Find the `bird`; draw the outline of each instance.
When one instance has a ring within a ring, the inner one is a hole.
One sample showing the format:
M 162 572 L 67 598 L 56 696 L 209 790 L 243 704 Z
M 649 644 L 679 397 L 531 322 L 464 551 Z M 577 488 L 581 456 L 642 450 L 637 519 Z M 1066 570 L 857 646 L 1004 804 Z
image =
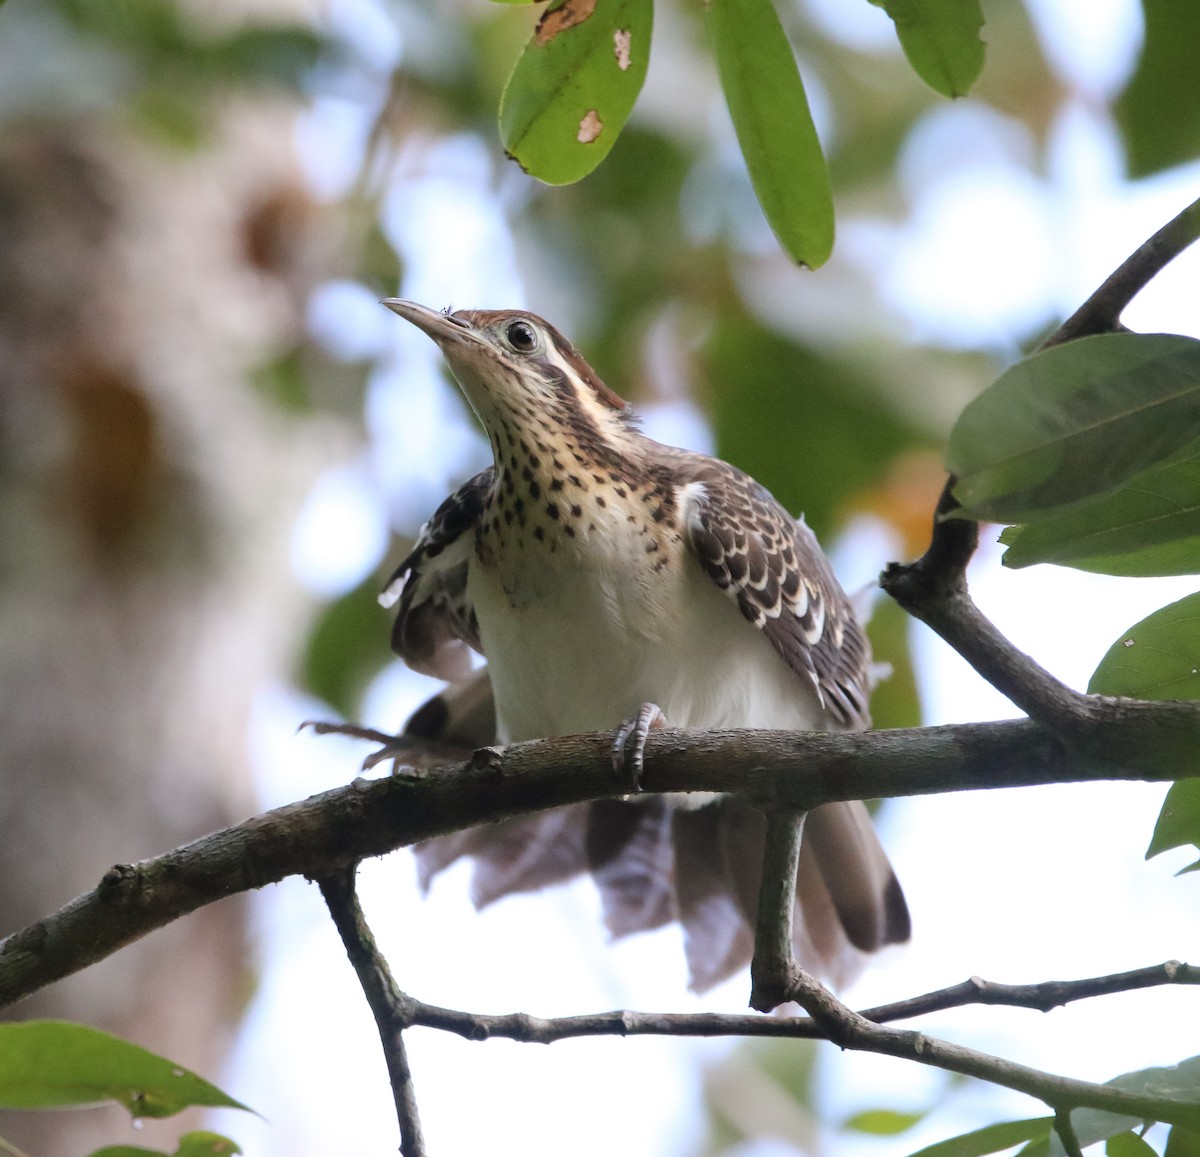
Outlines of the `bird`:
M 720 459 L 658 443 L 642 432 L 632 410 L 555 327 L 530 311 L 437 309 L 391 297 L 382 304 L 432 338 L 490 441 L 493 463 L 461 485 L 434 512 L 385 586 L 379 601 L 397 608 L 391 645 L 410 667 L 449 683 L 407 721 L 405 734 L 468 750 L 492 744 L 616 729 L 615 756 L 637 773 L 648 728 L 664 724 L 687 729 L 746 728 L 842 731 L 866 729 L 873 668 L 865 631 L 812 531 L 747 474 Z M 415 848 L 421 886 L 464 855 L 474 860 L 472 895 L 476 906 L 590 873 L 599 891 L 607 930 L 615 938 L 680 922 L 691 988 L 702 993 L 740 971 L 750 961 L 766 821 L 759 811 L 733 794 L 636 795 L 623 798 L 579 804 L 431 839 Z M 795 948 L 800 964 L 838 986 L 853 980 L 872 953 L 910 939 L 911 923 L 905 896 L 862 802 L 818 806 L 806 818 L 797 877 Z

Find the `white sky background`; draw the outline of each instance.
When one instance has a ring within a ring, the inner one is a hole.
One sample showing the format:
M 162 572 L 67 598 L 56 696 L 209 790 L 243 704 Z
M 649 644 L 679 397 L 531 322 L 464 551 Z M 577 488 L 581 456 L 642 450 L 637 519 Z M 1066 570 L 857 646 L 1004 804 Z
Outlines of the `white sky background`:
M 1038 173 L 1023 129 L 968 101 L 934 111 L 907 145 L 901 176 L 912 207 L 907 222 L 842 221 L 837 261 L 878 269 L 882 292 L 915 341 L 1014 348 L 1050 312 L 1067 313 L 1144 238 L 1200 192 L 1200 168 L 1132 186 L 1121 182 L 1120 144 L 1092 100 L 1118 88 L 1137 52 L 1136 0 L 1039 0 L 1031 6 L 1048 55 L 1079 94 L 1059 115 L 1048 172 Z M 1171 877 L 1187 857 L 1142 858 L 1164 789 L 1132 783 L 952 795 L 890 804 L 881 827 L 915 915 L 914 943 L 872 970 L 850 996 L 859 1006 L 903 997 L 979 975 L 1008 982 L 1071 978 L 1200 955 L 1199 876 Z M 429 900 L 418 897 L 410 856 L 401 854 L 363 866 L 363 900 L 401 985 L 427 1001 L 479 1011 L 523 1010 L 548 1015 L 625 1006 L 656 1010 L 743 1009 L 749 983 L 742 977 L 701 1001 L 689 995 L 676 929 L 605 946 L 595 896 L 586 883 L 472 912 L 462 864 L 439 879 Z M 727 1042 L 586 1040 L 543 1047 L 497 1042 L 475 1044 L 420 1029 L 407 1035 L 418 1096 L 431 1153 L 668 1157 L 696 1152 L 706 1129 L 696 1067 L 728 1053 Z M 268 1119 L 229 1115 L 218 1122 L 254 1157 L 354 1157 L 395 1151 L 396 1128 L 375 1028 L 314 886 L 291 880 L 254 898 L 261 925 L 262 986 L 223 1086 Z M 438 373 L 433 343 L 380 308 L 364 290 L 348 284 L 327 286 L 312 300 L 312 327 L 333 350 L 385 355 L 367 398 L 373 449 L 320 480 L 295 531 L 294 558 L 298 579 L 325 596 L 342 592 L 382 565 L 388 515 L 414 528 L 456 482 L 488 457 Z M 400 159 L 384 223 L 406 257 L 403 294 L 436 306 L 518 306 L 525 301 L 486 150 L 462 136 Z M 923 1029 L 1037 1066 L 1099 1080 L 1150 1064 L 1169 1064 L 1195 1053 L 1196 993 L 1170 988 L 1079 1004 L 1047 1016 L 1011 1009 L 965 1009 L 925 1020 Z M 1195 579 L 1128 582 L 1050 568 L 1003 572 L 990 545 L 973 566 L 973 593 L 1005 633 L 1066 681 L 1081 688 L 1108 644 L 1140 617 L 1195 588 Z M 265 807 L 347 781 L 364 753 L 360 744 L 293 734 L 298 721 L 328 711 L 284 688 L 262 694 L 253 739 Z M 872 1107 L 923 1108 L 936 1098 L 944 1078 L 908 1063 L 828 1051 L 819 1076 L 829 1121 Z M 1017 713 L 928 632 L 916 628 L 927 723 L 1010 717 Z M 901 1155 L 955 1131 L 1044 1110 L 1031 1100 L 968 1086 L 926 1124 L 897 1139 L 835 1138 L 837 1154 Z M 303 126 L 298 144 L 323 192 L 335 196 L 356 171 L 368 108 L 323 99 Z M 1190 254 L 1161 276 L 1125 316 L 1134 328 L 1200 333 L 1200 255 Z M 381 676 L 369 696 L 364 721 L 392 730 L 436 685 L 395 666 Z M 331 16 L 385 68 L 400 42 L 371 0 L 337 0 Z M 858 45 L 892 43 L 890 22 L 867 3 L 809 0 L 824 22 Z M 651 411 L 647 429 L 662 440 L 706 448 L 708 435 L 696 412 L 683 403 Z M 870 532 L 854 536 L 837 555 L 848 583 L 887 562 L 887 544 Z M 743 1157 L 795 1151 L 779 1143 L 746 1145 Z M 503 195 L 519 195 L 519 183 L 504 175 Z M 453 260 L 443 250 L 451 235 L 462 244 Z

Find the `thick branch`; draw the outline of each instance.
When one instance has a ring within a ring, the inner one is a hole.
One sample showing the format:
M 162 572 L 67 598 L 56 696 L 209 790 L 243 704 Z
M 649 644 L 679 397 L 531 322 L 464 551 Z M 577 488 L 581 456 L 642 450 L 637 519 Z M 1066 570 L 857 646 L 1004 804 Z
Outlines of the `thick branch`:
M 365 857 L 380 855 L 426 838 L 518 814 L 627 793 L 628 782 L 612 768 L 610 733 L 524 743 L 480 752 L 465 763 L 419 776 L 364 780 L 267 813 L 135 866 L 119 865 L 107 872 L 97 888 L 35 924 L 0 941 L 0 1007 L 99 960 L 149 932 L 214 901 L 294 875 L 322 878 Z M 709 732 L 653 731 L 648 739 L 643 787 L 648 792 L 691 791 L 735 792 L 772 809 L 806 810 L 832 800 L 907 796 L 959 790 L 1124 778 L 1166 781 L 1177 776 L 1171 764 L 1116 769 L 1109 759 L 1074 752 L 1035 723 L 1020 721 L 851 734 L 750 731 Z M 1112 711 L 1103 730 L 1131 748 L 1152 722 L 1190 716 L 1193 727 L 1200 723 L 1200 707 L 1190 704 L 1108 701 Z

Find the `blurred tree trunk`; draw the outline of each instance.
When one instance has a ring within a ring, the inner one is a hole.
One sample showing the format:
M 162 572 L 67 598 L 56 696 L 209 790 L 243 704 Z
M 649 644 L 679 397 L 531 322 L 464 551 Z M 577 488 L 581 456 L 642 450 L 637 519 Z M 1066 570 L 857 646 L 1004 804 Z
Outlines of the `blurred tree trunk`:
M 287 572 L 290 517 L 318 461 L 307 426 L 275 409 L 246 384 L 248 371 L 298 339 L 307 282 L 309 207 L 291 152 L 293 108 L 279 98 L 240 97 L 223 107 L 205 144 L 186 152 L 142 140 L 107 118 L 84 124 L 27 124 L 0 136 L 0 833 L 0 931 L 19 928 L 94 885 L 109 866 L 155 854 L 253 811 L 246 729 L 255 690 L 289 671 L 305 608 Z M 22 1004 L 10 1015 L 66 1017 L 109 1029 L 213 1077 L 253 982 L 244 903 L 234 900 L 196 914 Z M 76 1156 L 104 1143 L 155 1143 L 155 1128 L 132 1136 L 124 1111 L 7 1115 L 0 1133 L 32 1155 Z M 156 1136 L 177 1138 L 182 1124 L 170 1120 Z

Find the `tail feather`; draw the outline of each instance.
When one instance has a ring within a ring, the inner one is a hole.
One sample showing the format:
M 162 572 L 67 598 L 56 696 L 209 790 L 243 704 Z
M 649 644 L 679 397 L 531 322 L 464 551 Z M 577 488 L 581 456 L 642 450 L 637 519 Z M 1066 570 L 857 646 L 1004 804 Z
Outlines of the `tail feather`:
M 682 924 L 691 987 L 701 993 L 740 971 L 751 960 L 766 821 L 757 809 L 730 795 L 695 809 L 677 808 L 662 797 L 574 805 L 424 841 L 415 848 L 422 889 L 442 870 L 465 855 L 475 860 L 471 899 L 481 908 L 509 894 L 539 890 L 590 871 L 601 895 L 606 926 L 614 938 L 657 928 L 677 919 Z M 872 951 L 908 940 L 912 929 L 904 895 L 862 803 L 855 801 L 818 806 L 806 819 L 797 876 L 794 946 L 800 964 L 840 987 L 855 977 Z M 424 704 L 412 718 L 405 732 L 470 750 L 495 742 L 495 716 L 486 669 Z
M 675 889 L 690 977 L 690 987 L 702 993 L 739 971 L 749 960 L 753 950 L 752 918 L 747 920 L 734 876 L 734 859 L 723 853 L 722 829 L 725 810 L 722 800 L 697 809 L 675 809 L 672 828 L 675 858 Z
M 588 866 L 601 897 L 606 927 L 614 939 L 663 926 L 676 918 L 670 808 L 660 796 L 642 802 L 600 801 L 587 806 L 587 850 Z

